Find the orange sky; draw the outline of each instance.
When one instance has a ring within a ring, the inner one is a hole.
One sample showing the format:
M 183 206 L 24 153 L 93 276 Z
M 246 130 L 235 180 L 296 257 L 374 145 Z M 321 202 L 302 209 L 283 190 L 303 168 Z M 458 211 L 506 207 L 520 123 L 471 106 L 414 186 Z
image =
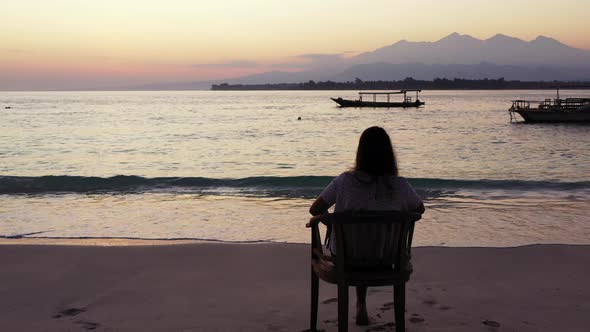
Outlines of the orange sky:
M 455 31 L 482 39 L 501 33 L 527 40 L 543 35 L 555 38 L 571 46 L 590 50 L 590 21 L 586 18 L 590 10 L 590 0 L 563 0 L 558 3 L 546 0 L 514 0 L 510 2 L 475 0 L 417 0 L 410 2 L 391 0 L 369 0 L 361 2 L 349 0 L 235 0 L 213 1 L 170 0 L 166 1 L 112 0 L 93 1 L 81 0 L 20 0 L 4 3 L 0 12 L 0 90 L 65 88 L 86 86 L 90 88 L 163 82 L 188 81 L 233 77 L 272 70 L 296 70 L 305 60 L 297 57 L 304 54 L 338 54 L 371 50 L 391 44 L 401 39 L 413 41 L 435 41 Z

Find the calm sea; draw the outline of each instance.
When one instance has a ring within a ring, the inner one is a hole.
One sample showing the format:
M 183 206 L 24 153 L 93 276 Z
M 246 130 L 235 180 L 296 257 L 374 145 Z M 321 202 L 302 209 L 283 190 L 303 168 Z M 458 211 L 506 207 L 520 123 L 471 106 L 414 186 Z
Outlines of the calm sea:
M 352 166 L 359 134 L 370 125 L 386 127 L 395 146 L 401 170 L 424 199 L 428 210 L 416 228 L 415 245 L 488 246 L 508 246 L 535 243 L 590 243 L 590 125 L 511 123 L 507 110 L 512 99 L 526 98 L 540 100 L 554 96 L 552 91 L 426 91 L 420 96 L 427 106 L 417 109 L 340 109 L 328 97 L 356 97 L 355 91 L 291 91 L 235 92 L 185 91 L 175 92 L 0 92 L 0 236 L 65 237 L 186 238 L 237 241 L 309 242 L 309 230 L 304 228 L 310 203 L 333 177 Z M 590 96 L 590 90 L 561 91 L 562 96 Z

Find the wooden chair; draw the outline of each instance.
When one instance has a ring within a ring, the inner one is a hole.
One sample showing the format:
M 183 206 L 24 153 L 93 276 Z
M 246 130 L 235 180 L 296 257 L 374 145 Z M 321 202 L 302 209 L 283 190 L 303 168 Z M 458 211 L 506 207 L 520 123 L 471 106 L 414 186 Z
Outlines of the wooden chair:
M 324 255 L 321 242 L 318 224 L 320 220 L 308 223 L 306 227 L 311 227 L 312 246 L 311 259 L 311 306 L 310 331 L 316 331 L 317 327 L 319 284 L 319 279 L 338 285 L 338 331 L 348 331 L 348 286 L 379 286 L 394 285 L 394 307 L 396 332 L 405 331 L 405 284 L 412 272 L 411 257 L 411 245 L 415 221 L 420 219 L 421 215 L 417 213 L 405 213 L 393 211 L 385 211 L 373 212 L 363 212 L 348 212 L 328 214 L 320 221 L 326 225 L 330 225 L 335 233 L 336 249 L 335 257 Z

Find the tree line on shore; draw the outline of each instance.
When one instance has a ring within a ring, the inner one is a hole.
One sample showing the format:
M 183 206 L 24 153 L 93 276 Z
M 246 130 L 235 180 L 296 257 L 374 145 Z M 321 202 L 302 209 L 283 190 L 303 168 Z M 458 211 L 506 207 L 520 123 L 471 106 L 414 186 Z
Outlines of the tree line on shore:
M 493 79 L 464 79 L 456 78 L 452 79 L 442 78 L 437 78 L 433 80 L 417 80 L 407 76 L 404 80 L 380 81 L 364 81 L 358 78 L 353 81 L 342 82 L 326 81 L 320 81 L 316 82 L 312 80 L 307 82 L 297 83 L 257 84 L 231 84 L 225 83 L 212 85 L 211 90 L 223 91 L 226 90 L 391 90 L 414 89 L 443 90 L 463 89 L 467 90 L 538 89 L 549 89 L 573 87 L 583 87 L 590 88 L 590 82 L 580 81 L 526 81 L 512 80 L 508 81 L 503 78 Z

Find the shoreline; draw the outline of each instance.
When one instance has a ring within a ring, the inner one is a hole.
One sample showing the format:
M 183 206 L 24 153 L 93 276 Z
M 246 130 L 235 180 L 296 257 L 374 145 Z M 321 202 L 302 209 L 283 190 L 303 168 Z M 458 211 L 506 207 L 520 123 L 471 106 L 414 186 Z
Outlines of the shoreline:
M 68 246 L 111 247 L 150 246 L 165 246 L 188 245 L 204 244 L 241 245 L 286 245 L 305 246 L 310 243 L 290 242 L 282 242 L 261 240 L 251 241 L 229 241 L 213 239 L 181 238 L 154 238 L 114 237 L 40 237 L 15 236 L 0 237 L 0 246 L 12 246 L 16 245 L 33 246 Z M 530 243 L 528 244 L 520 244 L 505 246 L 476 246 L 468 245 L 464 246 L 450 245 L 413 245 L 412 248 L 450 248 L 473 249 L 511 249 L 541 246 L 545 246 L 549 247 L 553 246 L 590 247 L 590 244 L 580 243 Z
M 171 240 L 155 239 L 142 239 L 120 238 L 33 238 L 24 237 L 20 238 L 0 238 L 0 246 L 23 245 L 31 245 L 29 246 L 42 245 L 69 246 L 96 246 L 100 247 L 105 246 L 125 247 L 132 246 L 139 246 L 174 245 L 187 244 L 210 243 L 216 241 L 198 240 L 180 240 L 175 239 Z
M 196 331 L 301 331 L 308 328 L 309 311 L 309 244 L 255 243 L 250 244 L 207 242 L 160 245 L 141 241 L 141 245 L 94 245 L 84 244 L 74 245 L 22 243 L 22 239 L 10 239 L 10 245 L 0 245 L 0 330 L 37 331 L 91 330 L 102 331 L 166 331 L 173 330 Z M 409 331 L 584 331 L 590 326 L 590 290 L 587 285 L 590 266 L 583 263 L 590 260 L 590 245 L 539 244 L 516 247 L 414 247 L 413 252 L 414 273 L 407 285 L 406 324 Z M 354 326 L 354 290 L 350 289 L 349 327 L 351 331 L 391 331 L 393 327 L 392 292 L 390 287 L 369 288 L 368 303 L 371 324 L 367 327 Z M 336 286 L 320 282 L 319 328 L 329 331 L 336 331 Z
M 152 239 L 148 238 L 118 237 L 37 237 L 15 236 L 0 237 L 0 246 L 7 245 L 52 245 L 75 246 L 116 246 L 120 247 L 135 246 L 160 246 L 173 245 L 196 244 L 216 243 L 223 244 L 267 244 L 271 243 L 300 245 L 304 243 L 273 242 L 269 241 L 226 241 L 213 239 L 171 238 L 173 239 L 156 238 Z

